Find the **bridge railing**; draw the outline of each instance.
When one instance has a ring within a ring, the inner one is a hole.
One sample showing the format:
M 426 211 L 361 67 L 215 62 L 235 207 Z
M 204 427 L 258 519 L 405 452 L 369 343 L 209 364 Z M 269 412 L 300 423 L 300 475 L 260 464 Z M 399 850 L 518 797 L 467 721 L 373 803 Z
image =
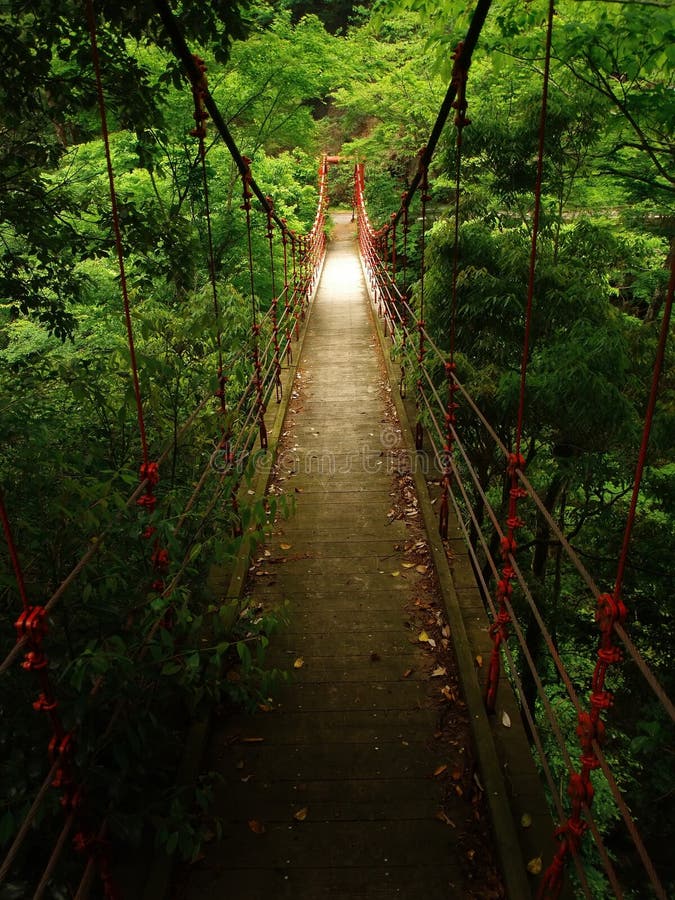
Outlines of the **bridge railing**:
M 294 346 L 316 285 L 324 254 L 328 164 L 325 155 L 320 162 L 316 217 L 306 236 L 292 231 L 254 181 L 249 165 L 234 143 L 206 87 L 203 62 L 188 53 L 186 64 L 193 86 L 201 158 L 207 106 L 241 172 L 250 249 L 251 197 L 257 196 L 267 220 L 273 297 L 261 300 L 255 289 L 252 253 L 250 259 L 252 318 L 251 337 L 231 353 L 223 347 L 226 334 L 221 331 L 206 182 L 203 189 L 209 233 L 208 262 L 218 328 L 218 390 L 203 397 L 151 460 L 147 449 L 154 446 L 146 426 L 133 338 L 133 319 L 126 284 L 122 244 L 116 212 L 113 217 L 143 453 L 138 482 L 97 533 L 89 536 L 78 558 L 47 597 L 34 599 L 29 593 L 20 543 L 16 540 L 18 516 L 11 499 L 0 494 L 0 520 L 19 601 L 13 633 L 0 668 L 5 690 L 28 677 L 34 681 L 35 699 L 27 715 L 45 717 L 36 727 L 35 744 L 48 732 L 41 771 L 26 772 L 28 800 L 0 861 L 0 885 L 17 877 L 29 896 L 41 898 L 66 858 L 71 872 L 79 866 L 83 874 L 73 896 L 83 899 L 97 873 L 106 897 L 118 897 L 111 869 L 108 811 L 95 803 L 86 788 L 90 773 L 100 765 L 100 751 L 135 701 L 121 689 L 119 698 L 108 690 L 106 673 L 85 680 L 81 697 L 65 696 L 59 683 L 64 654 L 54 648 L 64 639 L 52 616 L 67 602 L 69 617 L 78 617 L 87 605 L 78 592 L 83 574 L 110 554 L 118 540 L 140 527 L 142 540 L 135 542 L 137 558 L 125 560 L 130 572 L 148 568 L 148 578 L 127 587 L 127 593 L 136 594 L 134 621 L 120 621 L 117 634 L 134 634 L 127 650 L 131 670 L 144 670 L 144 688 L 153 695 L 153 678 L 160 679 L 164 669 L 154 650 L 171 631 L 178 589 L 189 571 L 200 536 L 217 509 L 229 507 L 235 539 L 241 532 L 240 503 L 246 501 L 246 491 L 240 488 L 257 448 L 267 450 L 265 418 L 268 405 L 281 400 L 281 369 L 292 360 Z M 161 477 L 181 444 L 198 426 L 204 435 L 214 422 L 213 409 L 218 413 L 212 447 L 181 508 L 163 522 Z M 93 3 L 88 0 L 87 9 L 109 176 L 112 210 L 116 210 L 115 180 L 110 156 Z M 283 276 L 278 271 L 276 291 L 274 265 L 283 256 Z M 73 864 L 72 846 L 79 852 Z
M 546 869 L 540 888 L 541 897 L 557 896 L 561 889 L 563 868 L 569 857 L 573 861 L 582 893 L 590 898 L 595 895 L 583 868 L 582 837 L 589 831 L 598 859 L 617 898 L 624 895 L 621 882 L 593 812 L 592 804 L 598 778 L 602 778 L 656 897 L 666 898 L 665 890 L 620 787 L 621 778 L 603 748 L 606 728 L 599 714 L 612 706 L 613 694 L 604 686 L 604 673 L 628 655 L 669 718 L 675 721 L 675 709 L 650 667 L 625 630 L 626 606 L 611 593 L 603 592 L 524 472 L 524 462 L 506 446 L 460 379 L 448 353 L 437 347 L 407 289 L 402 288 L 396 266 L 396 235 L 389 223 L 380 230 L 373 228 L 366 209 L 364 165 L 356 165 L 354 191 L 361 256 L 375 311 L 383 320 L 385 334 L 390 334 L 392 355 L 401 364 L 401 391 L 404 395 L 407 381 L 413 381 L 418 418 L 425 423 L 425 435 L 443 490 L 440 500 L 439 528 L 443 535 L 443 503 L 449 502 L 466 543 L 483 599 L 492 620 L 491 634 L 495 640 L 487 683 L 486 706 L 493 713 L 502 655 L 505 659 L 507 675 L 519 696 L 521 712 L 558 822 L 559 854 L 543 863 Z M 495 507 L 473 463 L 468 434 L 482 433 L 481 442 L 503 460 L 504 479 L 522 505 L 517 519 L 542 517 L 576 576 L 578 587 L 595 603 L 599 646 L 591 685 L 581 685 L 560 651 L 551 627 L 539 606 L 537 581 L 521 567 L 517 546 L 503 521 L 503 511 Z M 518 609 L 527 610 L 548 653 L 545 661 L 536 666 Z M 568 775 L 564 785 L 550 763 L 550 741 L 554 742 Z M 561 702 L 558 684 L 553 695 L 545 686 L 540 671 L 554 672 L 567 702 Z M 524 670 L 535 685 L 539 709 L 535 712 L 522 683 Z M 460 403 L 467 428 L 458 428 L 455 412 Z M 673 279 L 671 275 L 668 303 L 672 304 Z M 668 326 L 667 315 L 661 332 L 664 341 Z M 597 770 L 595 789 L 588 775 Z M 577 725 L 570 736 L 570 715 Z M 569 744 L 576 735 L 580 746 Z M 478 514 L 476 498 L 483 508 Z M 583 698 L 590 687 L 588 702 Z

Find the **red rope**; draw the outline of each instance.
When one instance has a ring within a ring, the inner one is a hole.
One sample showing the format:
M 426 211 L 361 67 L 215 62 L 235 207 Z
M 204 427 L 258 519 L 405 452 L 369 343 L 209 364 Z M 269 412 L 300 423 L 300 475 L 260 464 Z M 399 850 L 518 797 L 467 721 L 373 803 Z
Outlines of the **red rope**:
M 226 414 L 226 390 L 227 378 L 224 373 L 222 343 L 222 332 L 217 284 L 213 236 L 208 178 L 206 166 L 206 125 L 209 115 L 205 108 L 204 99 L 207 88 L 206 74 L 207 70 L 204 60 L 196 54 L 193 57 L 196 66 L 202 76 L 200 81 L 192 81 L 195 126 L 190 135 L 198 138 L 199 146 L 198 152 L 200 160 L 204 198 L 204 206 L 207 229 L 208 263 L 216 328 L 216 342 L 218 362 L 218 388 L 216 392 L 221 414 Z M 224 434 L 221 444 L 225 442 Z
M 30 608 L 30 604 L 25 585 L 23 571 L 14 541 L 12 532 L 3 497 L 2 491 L 0 489 L 0 515 L 10 558 L 21 600 L 24 610 Z
M 418 332 L 418 364 L 419 370 L 416 384 L 417 390 L 416 401 L 417 417 L 415 435 L 415 446 L 418 451 L 423 450 L 423 427 L 421 419 L 422 407 L 420 400 L 423 388 L 421 373 L 424 363 L 426 349 L 424 340 L 425 334 L 425 323 L 424 319 L 425 309 L 425 280 L 426 258 L 426 216 L 427 204 L 430 200 L 428 181 L 428 167 L 425 161 L 426 146 L 420 150 L 421 196 L 421 216 L 422 220 L 420 242 L 421 253 L 420 276 L 420 304 L 417 324 Z
M 242 208 L 245 212 L 246 224 L 252 319 L 253 351 L 253 359 L 256 394 L 256 404 L 260 437 L 261 449 L 266 450 L 268 445 L 266 425 L 264 420 L 265 410 L 264 392 L 262 380 L 262 371 L 259 348 L 259 339 L 260 328 L 257 319 L 252 240 L 251 209 L 251 200 L 253 195 L 250 186 L 251 180 L 250 159 L 243 157 L 246 171 L 242 174 L 243 198 Z
M 675 254 L 671 254 L 671 270 L 653 373 L 652 382 L 645 417 L 642 439 L 637 462 L 631 501 L 626 523 L 622 547 L 619 559 L 614 589 L 614 597 L 618 596 L 621 590 L 632 532 L 635 520 L 638 498 L 647 455 L 647 450 L 651 432 L 660 379 L 664 364 L 666 344 L 668 338 L 675 282 Z
M 508 607 L 512 596 L 512 584 L 515 574 L 512 562 L 517 546 L 515 532 L 525 524 L 518 514 L 518 502 L 526 496 L 526 491 L 519 485 L 519 473 L 525 469 L 525 460 L 520 451 L 524 416 L 525 392 L 530 341 L 542 188 L 545 141 L 554 5 L 554 0 L 549 0 L 545 48 L 545 59 L 540 114 L 536 179 L 534 193 L 534 208 L 525 318 L 518 410 L 514 452 L 509 454 L 507 462 L 507 474 L 510 481 L 507 531 L 500 541 L 500 551 L 503 561 L 502 577 L 498 582 L 496 592 L 499 612 L 489 631 L 493 641 L 486 688 L 486 704 L 489 711 L 494 712 L 500 673 L 500 645 L 508 636 L 508 626 L 511 619 Z
M 138 422 L 142 448 L 143 463 L 146 467 L 149 462 L 144 418 L 139 379 L 127 282 L 114 176 L 111 154 L 105 100 L 103 89 L 99 53 L 98 49 L 96 20 L 92 0 L 86 0 L 86 7 L 99 107 L 110 192 L 113 226 L 120 276 L 128 343 L 130 355 Z
M 286 346 L 286 361 L 288 365 L 292 364 L 292 312 L 289 279 L 288 242 L 289 238 L 285 217 L 282 221 L 283 225 L 282 230 L 283 265 L 284 273 L 284 283 L 283 287 L 284 297 L 285 332 Z
M 270 254 L 270 268 L 272 292 L 272 301 L 271 310 L 273 334 L 274 358 L 274 379 L 277 403 L 282 400 L 281 368 L 278 323 L 278 297 L 276 292 L 274 246 L 274 226 L 273 215 L 274 205 L 272 197 L 268 196 L 267 223 L 267 236 Z

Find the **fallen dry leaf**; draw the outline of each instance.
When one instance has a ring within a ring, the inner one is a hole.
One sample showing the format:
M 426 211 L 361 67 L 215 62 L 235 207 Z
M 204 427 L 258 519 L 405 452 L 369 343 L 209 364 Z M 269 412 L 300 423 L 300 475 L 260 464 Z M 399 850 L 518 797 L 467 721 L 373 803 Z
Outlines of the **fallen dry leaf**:
M 503 711 L 501 720 L 503 725 L 508 728 L 512 727 L 511 726 L 511 721 L 509 716 L 507 712 Z
M 442 634 L 445 638 L 449 638 L 450 636 L 450 628 L 448 625 L 444 625 L 442 629 Z
M 436 814 L 436 818 L 440 821 L 449 826 L 453 828 L 457 828 L 455 824 L 447 815 L 443 810 L 438 810 Z
M 248 826 L 251 831 L 256 834 L 260 835 L 265 833 L 265 828 L 264 824 L 257 820 L 253 819 L 248 821 Z
M 397 569 L 390 574 L 394 577 L 399 577 L 400 573 Z
M 294 661 L 294 665 L 293 663 L 295 669 L 299 669 L 303 667 L 304 663 L 304 659 L 301 657 L 299 657 Z
M 293 817 L 296 821 L 300 822 L 304 821 L 307 817 L 309 809 L 306 807 L 300 809 L 293 813 Z
M 432 672 L 430 677 L 441 677 L 447 674 L 446 668 L 442 666 L 437 666 Z
M 242 776 L 240 780 L 243 783 L 248 783 L 253 776 L 253 773 L 252 773 L 245 776 Z
M 403 674 L 403 678 L 408 678 L 412 674 L 414 670 L 411 668 L 409 669 L 407 669 Z
M 530 860 L 527 864 L 527 871 L 534 875 L 539 875 L 542 870 L 542 860 L 541 856 L 539 856 Z
M 433 773 L 434 777 L 436 777 L 441 774 L 447 770 L 447 764 L 442 764 L 438 766 L 437 767 Z
M 428 566 L 420 564 L 415 566 L 416 571 L 420 573 L 421 574 L 426 574 L 428 570 Z
M 523 828 L 529 828 L 532 824 L 532 818 L 530 814 L 526 812 L 521 817 L 520 823 Z
M 425 642 L 425 643 L 430 641 L 430 639 L 427 633 L 424 630 L 419 634 L 418 639 L 421 642 Z
M 402 562 L 402 567 L 407 569 L 412 568 L 416 565 L 412 562 Z
M 477 655 L 475 658 L 476 663 L 478 667 L 482 667 L 483 663 L 483 659 L 482 655 Z
M 291 549 L 292 545 L 287 543 L 282 543 L 281 542 L 280 547 L 283 550 L 287 550 Z
M 241 742 L 246 743 L 258 743 L 264 741 L 264 737 L 254 736 L 241 737 Z
M 452 773 L 451 776 L 452 780 L 456 782 L 460 781 L 462 777 L 462 772 L 459 768 L 455 768 Z

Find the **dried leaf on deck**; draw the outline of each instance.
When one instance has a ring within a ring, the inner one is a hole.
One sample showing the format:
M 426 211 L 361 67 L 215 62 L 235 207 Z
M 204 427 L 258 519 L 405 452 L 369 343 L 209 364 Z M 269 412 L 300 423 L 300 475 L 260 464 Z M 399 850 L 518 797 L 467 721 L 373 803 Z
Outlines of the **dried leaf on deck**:
M 248 826 L 251 831 L 256 834 L 260 835 L 265 833 L 265 828 L 264 824 L 257 820 L 253 819 L 248 821 Z
M 444 810 L 438 810 L 436 814 L 436 818 L 440 821 L 449 826 L 453 828 L 457 828 L 455 824 L 447 815 Z
M 541 856 L 539 856 L 530 860 L 527 865 L 527 871 L 534 875 L 539 875 L 542 870 L 542 860 Z

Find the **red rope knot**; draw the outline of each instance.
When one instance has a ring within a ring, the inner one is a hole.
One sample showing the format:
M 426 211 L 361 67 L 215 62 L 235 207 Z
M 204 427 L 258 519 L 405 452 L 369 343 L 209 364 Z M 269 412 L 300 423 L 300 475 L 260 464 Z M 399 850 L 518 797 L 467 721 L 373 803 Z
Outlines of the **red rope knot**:
M 515 501 L 523 499 L 527 496 L 527 492 L 524 488 L 520 487 L 514 487 L 509 490 L 509 497 Z
M 240 208 L 246 211 L 251 211 L 251 201 L 253 194 L 250 187 L 252 178 L 250 166 L 251 162 L 250 158 L 242 156 L 242 160 L 246 170 L 242 173 L 243 193 L 243 203 Z
M 164 572 L 169 568 L 170 560 L 168 549 L 157 546 L 153 551 L 151 558 L 152 565 L 157 572 Z
M 510 614 L 507 609 L 504 608 L 499 611 L 495 619 L 495 623 L 500 630 L 504 638 L 506 638 L 506 633 L 505 629 L 507 625 L 511 622 L 511 618 Z
M 513 535 L 504 535 L 500 542 L 500 552 L 502 559 L 506 561 L 509 557 L 511 555 L 515 554 L 517 543 Z
M 513 587 L 510 580 L 503 578 L 499 580 L 497 587 L 497 597 L 500 602 L 511 598 L 513 591 Z
M 605 690 L 596 690 L 591 692 L 590 697 L 590 702 L 593 708 L 597 709 L 599 711 L 605 710 L 611 707 L 614 702 L 614 695 L 612 692 Z
M 141 481 L 147 481 L 150 487 L 154 487 L 158 484 L 160 479 L 159 466 L 156 461 L 146 462 L 140 465 L 139 476 Z
M 507 525 L 511 530 L 515 530 L 524 526 L 525 522 L 521 518 L 516 515 L 508 516 L 506 521 Z
M 52 762 L 59 761 L 59 765 L 50 786 L 58 789 L 72 784 L 73 782 L 70 770 L 70 765 L 74 756 L 76 745 L 74 733 L 70 731 L 60 736 L 54 735 L 49 742 L 48 751 L 49 757 Z
M 595 619 L 603 635 L 610 636 L 616 623 L 621 624 L 625 621 L 627 614 L 627 609 L 620 597 L 615 597 L 608 593 L 603 593 L 598 598 L 598 604 L 595 615 Z
M 518 453 L 509 453 L 507 461 L 507 474 L 512 478 L 516 478 L 516 470 L 520 469 L 522 472 L 525 468 L 526 462 L 522 454 Z
M 589 769 L 595 769 L 599 767 L 600 763 L 596 756 L 593 746 L 593 742 L 596 741 L 600 744 L 605 740 L 605 725 L 598 717 L 584 711 L 581 711 L 578 715 L 578 723 L 576 729 L 576 733 L 579 739 L 582 751 L 582 764 Z
M 76 811 L 82 807 L 84 800 L 84 795 L 81 787 L 68 787 L 61 798 L 60 803 L 65 810 Z
M 49 697 L 45 692 L 41 692 L 36 700 L 32 704 L 34 710 L 40 712 L 53 712 L 58 706 L 58 701 L 53 697 Z
M 574 837 L 574 839 L 580 839 L 588 828 L 587 822 L 580 818 L 581 806 L 584 805 L 588 807 L 592 805 L 595 791 L 588 775 L 585 776 L 579 773 L 573 772 L 570 777 L 567 793 L 571 800 L 572 804 L 572 815 L 568 820 L 565 827 Z
M 142 496 L 136 501 L 137 505 L 145 509 L 147 513 L 152 513 L 156 507 L 157 503 L 157 498 L 153 494 L 148 492 Z
M 31 642 L 34 647 L 38 648 L 47 633 L 48 627 L 46 619 L 46 608 L 38 605 L 25 608 L 21 613 L 15 624 L 18 639 L 26 638 Z
M 259 323 L 255 323 L 253 324 L 252 325 L 252 332 L 253 336 L 257 338 L 259 335 L 261 331 L 261 326 Z
M 39 671 L 45 669 L 48 664 L 47 658 L 43 651 L 29 651 L 25 656 L 21 664 L 22 668 L 27 671 Z
M 51 737 L 48 747 L 49 759 L 53 762 L 60 758 L 62 765 L 72 759 L 75 751 L 75 739 L 73 731 L 69 731 L 60 737 L 56 735 Z

